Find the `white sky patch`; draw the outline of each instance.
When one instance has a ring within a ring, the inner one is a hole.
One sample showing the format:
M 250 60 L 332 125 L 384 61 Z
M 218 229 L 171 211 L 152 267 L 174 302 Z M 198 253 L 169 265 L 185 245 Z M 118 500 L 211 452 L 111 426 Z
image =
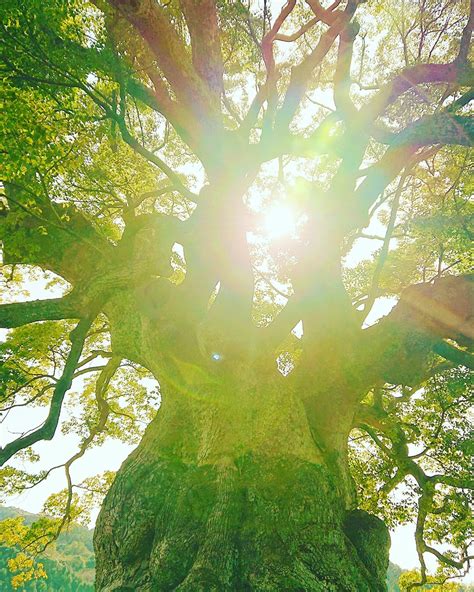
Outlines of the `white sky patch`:
M 376 299 L 372 308 L 370 312 L 364 321 L 363 328 L 366 328 L 374 324 L 381 318 L 389 314 L 392 309 L 396 304 L 398 300 L 392 297 L 381 297 Z
M 98 78 L 96 74 L 92 72 L 88 74 L 86 78 L 86 82 L 90 85 L 93 86 L 98 82 Z
M 299 321 L 295 327 L 293 328 L 292 333 L 299 339 L 301 339 L 303 335 L 303 325 L 302 321 Z
M 415 524 L 405 524 L 397 527 L 391 531 L 391 539 L 390 560 L 394 563 L 407 570 L 414 569 L 419 569 L 419 567 L 416 550 L 415 535 Z M 433 555 L 426 553 L 425 558 L 429 572 L 434 572 L 437 567 L 437 561 Z M 474 583 L 474 574 L 470 573 L 463 578 L 458 578 L 454 581 L 466 584 Z M 440 546 L 438 549 L 446 551 L 449 546 Z
M 383 244 L 379 241 L 371 239 L 360 238 L 355 240 L 350 251 L 344 259 L 345 266 L 352 268 L 357 266 L 361 261 L 370 259 L 374 252 Z
M 345 266 L 353 268 L 354 267 L 363 260 L 371 259 L 373 254 L 382 246 L 382 241 L 374 238 L 364 238 L 362 237 L 355 240 L 349 253 L 345 256 L 344 261 Z M 386 225 L 381 222 L 377 214 L 372 216 L 372 217 L 368 226 L 362 230 L 362 234 L 370 236 L 385 237 Z
M 182 244 L 176 242 L 173 244 L 172 251 L 174 252 L 182 259 L 184 259 L 184 248 Z

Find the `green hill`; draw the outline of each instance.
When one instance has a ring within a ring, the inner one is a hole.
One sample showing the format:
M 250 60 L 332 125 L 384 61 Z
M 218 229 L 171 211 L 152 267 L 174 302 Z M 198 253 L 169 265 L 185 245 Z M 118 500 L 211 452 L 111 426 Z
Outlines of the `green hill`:
M 53 549 L 49 550 L 46 556 L 42 556 L 41 560 L 48 575 L 47 579 L 41 579 L 27 583 L 15 592 L 94 592 L 94 569 L 95 565 L 92 541 L 93 531 L 80 526 L 73 526 L 61 534 Z M 0 592 L 14 592 L 10 582 L 12 575 L 7 566 L 7 561 L 15 555 L 15 550 L 7 547 L 0 547 Z M 39 518 L 39 516 L 11 507 L 0 507 L 0 521 L 22 515 L 26 524 L 30 524 Z
M 400 592 L 400 587 L 399 589 L 398 582 L 399 578 L 403 571 L 399 566 L 390 562 L 387 574 L 387 584 L 388 592 Z

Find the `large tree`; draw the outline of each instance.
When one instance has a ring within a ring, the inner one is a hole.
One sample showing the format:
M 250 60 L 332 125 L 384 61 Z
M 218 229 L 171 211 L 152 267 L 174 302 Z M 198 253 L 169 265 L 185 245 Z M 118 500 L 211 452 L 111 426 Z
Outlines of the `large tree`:
M 3 191 L 0 225 L 5 283 L 14 284 L 18 274 L 35 268 L 52 272 L 65 290 L 62 297 L 22 302 L 5 301 L 0 307 L 0 326 L 9 330 L 1 352 L 3 409 L 40 403 L 49 409 L 44 423 L 9 441 L 0 451 L 1 465 L 28 453 L 37 442 L 54 438 L 74 378 L 87 373 L 94 377 L 75 398 L 76 415 L 65 428 L 81 435 L 81 449 L 64 464 L 67 480 L 62 525 L 74 515 L 73 462 L 107 435 L 133 438 L 137 420 L 148 422 L 142 441 L 119 470 L 103 504 L 96 527 L 97 591 L 229 590 L 384 591 L 389 547 L 387 524 L 416 515 L 416 543 L 421 565 L 420 583 L 426 582 L 425 554 L 434 554 L 451 576 L 468 567 L 470 480 L 465 412 L 469 405 L 468 370 L 471 366 L 473 282 L 465 252 L 469 239 L 469 153 L 474 131 L 469 111 L 474 76 L 469 54 L 474 12 L 466 0 L 336 1 L 329 6 L 317 0 L 253 3 L 206 0 L 27 0 L 10 0 L 1 4 L 2 119 L 0 123 Z M 280 238 L 262 228 L 265 212 L 278 213 L 296 218 L 293 232 Z M 160 384 L 161 405 L 157 414 L 139 380 L 123 374 L 147 370 Z M 375 241 L 374 257 L 351 267 L 342 263 L 354 243 Z M 382 295 L 398 299 L 394 309 L 377 323 L 364 322 Z M 18 488 L 47 476 L 27 476 L 12 464 L 3 475 Z

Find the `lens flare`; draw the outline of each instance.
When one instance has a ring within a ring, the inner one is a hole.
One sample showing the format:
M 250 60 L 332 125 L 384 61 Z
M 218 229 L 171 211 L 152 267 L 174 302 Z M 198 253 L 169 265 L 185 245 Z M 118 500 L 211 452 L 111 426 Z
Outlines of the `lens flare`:
M 296 219 L 294 211 L 287 205 L 283 204 L 274 204 L 265 212 L 264 221 L 265 234 L 271 239 L 280 238 L 285 236 L 289 236 L 295 233 L 296 229 Z

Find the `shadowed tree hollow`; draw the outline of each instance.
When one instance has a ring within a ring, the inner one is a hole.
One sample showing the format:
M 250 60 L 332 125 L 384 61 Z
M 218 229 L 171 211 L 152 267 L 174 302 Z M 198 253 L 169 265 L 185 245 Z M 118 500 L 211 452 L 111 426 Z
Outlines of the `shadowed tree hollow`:
M 8 478 L 30 484 L 46 476 L 26 477 L 14 463 L 37 443 L 55 438 L 76 377 L 90 376 L 67 429 L 80 435 L 80 450 L 63 465 L 67 481 L 61 526 L 74 517 L 75 486 L 70 466 L 98 441 L 140 432 L 136 422 L 148 423 L 140 443 L 118 471 L 103 502 L 95 533 L 97 591 L 299 591 L 369 592 L 384 591 L 390 541 L 387 526 L 416 519 L 416 545 L 421 567 L 417 585 L 427 583 L 426 556 L 435 555 L 444 579 L 469 568 L 469 503 L 472 498 L 466 413 L 471 403 L 467 376 L 473 364 L 473 279 L 466 254 L 472 236 L 469 173 L 474 126 L 470 111 L 474 76 L 469 54 L 474 14 L 469 1 L 343 1 L 233 2 L 209 0 L 55 0 L 1 3 L 2 81 L 0 231 L 3 281 L 0 326 L 8 330 L 2 348 L 2 410 L 38 404 L 46 409 L 44 422 L 6 443 L 0 453 Z M 29 269 L 51 272 L 64 295 L 42 300 L 15 301 L 14 287 Z M 146 372 L 159 383 L 161 403 L 157 414 L 138 384 L 119 380 L 120 372 Z M 387 300 L 394 308 L 374 324 Z

